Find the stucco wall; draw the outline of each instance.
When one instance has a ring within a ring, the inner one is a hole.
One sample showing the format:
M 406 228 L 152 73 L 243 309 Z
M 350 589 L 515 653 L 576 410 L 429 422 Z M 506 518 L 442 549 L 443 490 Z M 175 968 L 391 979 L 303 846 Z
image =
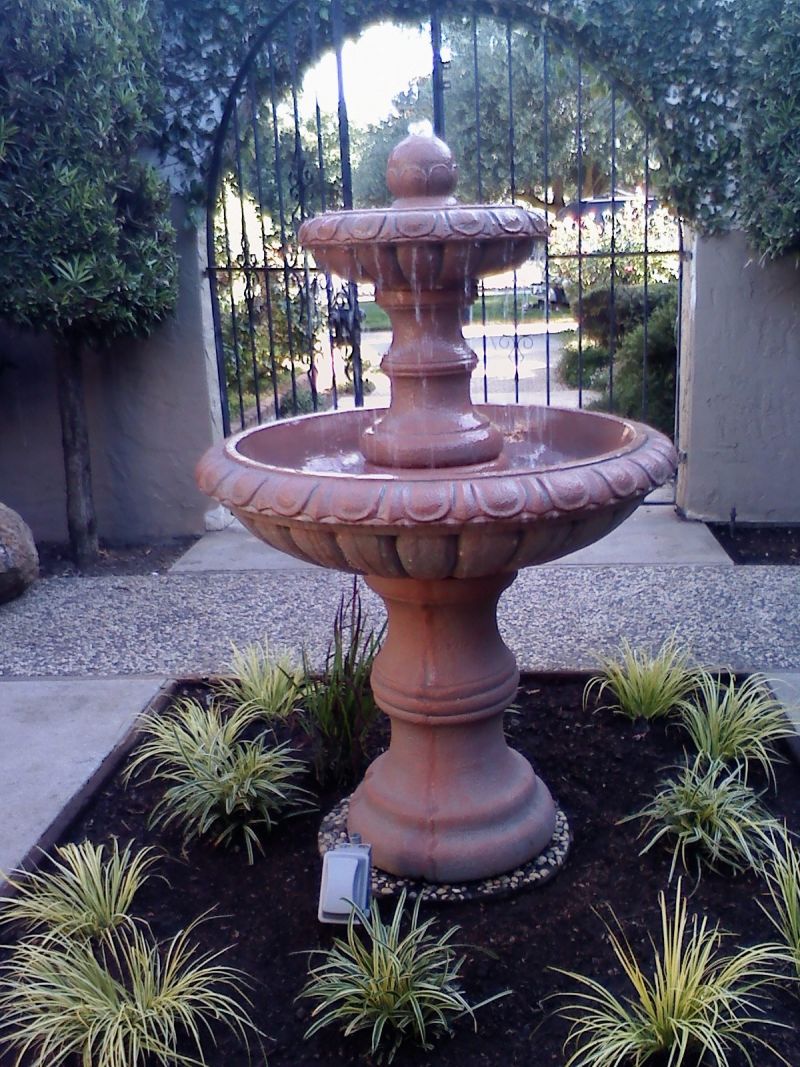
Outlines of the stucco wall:
M 174 316 L 146 341 L 125 342 L 102 354 L 85 354 L 86 388 L 94 491 L 100 537 L 113 544 L 153 541 L 202 532 L 209 501 L 194 487 L 193 468 L 202 451 L 221 433 L 212 330 L 205 288 L 203 245 L 197 232 L 184 227 L 179 206 L 175 208 L 181 269 L 179 302 Z M 0 499 L 23 515 L 39 541 L 65 541 L 67 537 L 60 428 L 50 347 L 45 340 L 6 331 L 0 334 Z
M 695 238 L 689 245 L 693 254 L 686 266 L 682 327 L 679 446 L 684 456 L 678 475 L 677 505 L 689 518 L 728 521 L 734 507 L 738 522 L 800 523 L 800 271 L 793 258 L 762 264 L 740 232 L 712 238 Z

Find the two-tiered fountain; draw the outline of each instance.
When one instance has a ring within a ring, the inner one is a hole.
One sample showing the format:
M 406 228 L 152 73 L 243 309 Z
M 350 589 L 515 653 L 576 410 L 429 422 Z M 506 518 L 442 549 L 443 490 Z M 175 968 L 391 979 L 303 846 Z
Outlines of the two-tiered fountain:
M 378 703 L 391 719 L 391 747 L 372 764 L 349 804 L 348 829 L 373 845 L 374 864 L 387 872 L 434 882 L 458 882 L 494 876 L 530 861 L 549 845 L 557 816 L 549 791 L 524 758 L 506 745 L 502 714 L 518 688 L 518 667 L 496 628 L 496 604 L 521 567 L 550 561 L 600 539 L 630 514 L 647 493 L 674 474 L 676 456 L 669 439 L 645 426 L 607 415 L 544 407 L 472 405 L 469 380 L 478 360 L 461 335 L 462 315 L 477 296 L 477 279 L 521 265 L 545 236 L 546 222 L 518 206 L 465 206 L 454 200 L 457 170 L 447 146 L 435 138 L 411 136 L 393 149 L 386 178 L 395 200 L 390 209 L 334 212 L 304 222 L 299 237 L 321 268 L 351 280 L 374 283 L 377 302 L 391 317 L 394 340 L 381 365 L 392 385 L 390 408 L 309 416 L 248 430 L 211 449 L 197 468 L 200 487 L 228 507 L 255 535 L 284 552 L 324 566 L 362 574 L 388 608 L 388 635 L 373 667 L 372 686 Z

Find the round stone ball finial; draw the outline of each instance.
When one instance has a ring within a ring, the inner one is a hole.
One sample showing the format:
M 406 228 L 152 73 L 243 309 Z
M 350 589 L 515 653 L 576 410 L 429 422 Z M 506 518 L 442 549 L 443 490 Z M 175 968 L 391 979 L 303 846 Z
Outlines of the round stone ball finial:
M 388 188 L 396 201 L 417 201 L 422 199 L 450 203 L 455 203 L 454 193 L 458 178 L 458 169 L 448 145 L 437 137 L 412 134 L 395 146 L 388 158 L 386 179 Z

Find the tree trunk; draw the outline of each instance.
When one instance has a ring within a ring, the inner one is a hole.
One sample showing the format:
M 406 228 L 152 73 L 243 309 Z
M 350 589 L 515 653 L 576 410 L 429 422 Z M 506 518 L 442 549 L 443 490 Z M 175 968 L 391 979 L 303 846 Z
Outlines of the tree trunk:
M 74 338 L 68 338 L 56 349 L 56 364 L 58 395 L 61 423 L 66 486 L 68 531 L 73 557 L 79 568 L 83 569 L 97 557 L 98 541 L 92 488 L 88 432 L 83 385 L 83 373 L 80 342 Z

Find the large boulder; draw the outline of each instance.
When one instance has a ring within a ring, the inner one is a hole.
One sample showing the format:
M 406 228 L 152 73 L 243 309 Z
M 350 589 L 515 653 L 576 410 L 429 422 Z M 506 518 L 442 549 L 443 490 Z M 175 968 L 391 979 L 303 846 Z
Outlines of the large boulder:
M 19 515 L 8 507 L 0 503 L 0 603 L 10 600 L 20 595 L 38 577 L 39 569 L 38 555 L 31 531 Z

